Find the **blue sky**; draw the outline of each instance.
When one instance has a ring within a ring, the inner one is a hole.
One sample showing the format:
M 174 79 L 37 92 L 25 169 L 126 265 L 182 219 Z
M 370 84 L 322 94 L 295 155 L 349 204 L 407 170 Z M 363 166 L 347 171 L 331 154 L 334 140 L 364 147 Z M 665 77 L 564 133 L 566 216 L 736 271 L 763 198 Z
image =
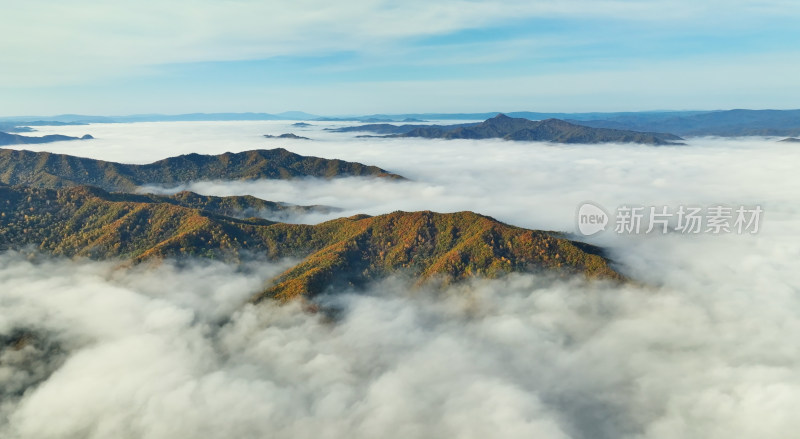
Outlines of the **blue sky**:
M 34 0 L 3 5 L 4 26 L 0 31 L 0 115 L 79 113 L 106 114 L 212 112 L 275 112 L 298 110 L 327 115 L 420 112 L 547 111 L 627 111 L 667 109 L 800 108 L 800 29 L 800 1 L 663 0 L 483 1 L 456 0 L 395 2 L 354 0 L 341 4 L 319 1 L 186 0 L 125 2 Z

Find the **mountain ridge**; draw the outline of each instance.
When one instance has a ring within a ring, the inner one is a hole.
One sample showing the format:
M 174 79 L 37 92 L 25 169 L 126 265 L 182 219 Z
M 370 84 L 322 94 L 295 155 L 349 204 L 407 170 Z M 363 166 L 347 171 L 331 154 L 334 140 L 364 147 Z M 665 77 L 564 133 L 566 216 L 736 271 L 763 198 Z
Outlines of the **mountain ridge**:
M 683 136 L 721 136 L 725 137 L 742 136 L 800 136 L 800 110 L 756 110 L 734 109 L 732 110 L 714 111 L 685 114 L 673 114 L 667 113 L 644 116 L 636 114 L 626 114 L 612 117 L 583 120 L 577 122 L 587 126 L 650 131 L 667 131 Z
M 589 127 L 651 132 L 672 133 L 681 136 L 800 136 L 800 110 L 748 109 L 730 109 L 726 110 L 707 110 L 673 111 L 665 110 L 630 112 L 585 112 L 581 113 L 517 111 L 505 112 L 508 116 L 536 120 L 555 118 Z M 291 120 L 351 121 L 364 123 L 377 122 L 415 122 L 425 120 L 484 120 L 492 117 L 499 112 L 465 113 L 421 113 L 354 115 L 339 117 L 324 117 L 301 112 L 285 112 L 280 114 L 258 113 L 200 113 L 171 115 L 155 114 L 116 116 L 99 116 L 67 114 L 54 116 L 21 116 L 0 118 L 0 126 L 21 128 L 28 124 L 34 125 L 60 123 L 72 124 L 165 121 Z
M 88 134 L 81 137 L 77 137 L 54 134 L 56 135 L 33 136 L 25 136 L 17 134 L 12 134 L 4 132 L 0 132 L 0 146 L 10 145 L 31 144 L 41 144 L 62 141 L 89 140 L 93 139 L 94 137 Z
M 22 184 L 39 187 L 54 188 L 88 184 L 112 191 L 134 192 L 139 186 L 151 184 L 176 185 L 195 181 L 212 180 L 223 180 L 286 179 L 307 177 L 330 178 L 345 176 L 361 176 L 398 179 L 404 178 L 377 167 L 354 162 L 299 155 L 282 148 L 213 155 L 189 154 L 168 158 L 144 165 L 126 164 L 52 153 L 0 148 L 0 182 L 13 185 Z
M 270 259 L 295 258 L 301 261 L 275 278 L 263 291 L 252 298 L 253 303 L 272 298 L 283 301 L 320 294 L 332 287 L 361 285 L 400 272 L 409 273 L 421 282 L 433 279 L 455 282 L 474 276 L 497 277 L 511 272 L 550 271 L 567 274 L 581 274 L 589 278 L 620 280 L 625 279 L 611 267 L 598 248 L 564 239 L 555 233 L 518 228 L 475 213 L 396 212 L 377 216 L 360 215 L 337 219 L 314 225 L 280 223 L 257 218 L 240 219 L 139 195 L 110 193 L 98 188 L 85 186 L 55 189 L 0 185 L 0 241 L 0 250 L 12 250 L 32 246 L 47 254 L 98 259 L 118 258 L 135 262 L 168 257 L 201 257 L 236 261 L 254 252 Z
M 407 125 L 397 126 L 386 124 L 375 124 L 340 128 L 332 131 L 342 132 L 359 131 L 369 131 L 387 135 L 383 137 L 417 137 L 447 139 L 500 139 L 516 141 L 542 141 L 560 143 L 637 143 L 653 145 L 664 145 L 677 144 L 683 139 L 672 134 L 587 127 L 558 119 L 548 119 L 537 121 L 521 118 L 513 118 L 501 113 L 480 123 L 473 123 L 449 125 Z

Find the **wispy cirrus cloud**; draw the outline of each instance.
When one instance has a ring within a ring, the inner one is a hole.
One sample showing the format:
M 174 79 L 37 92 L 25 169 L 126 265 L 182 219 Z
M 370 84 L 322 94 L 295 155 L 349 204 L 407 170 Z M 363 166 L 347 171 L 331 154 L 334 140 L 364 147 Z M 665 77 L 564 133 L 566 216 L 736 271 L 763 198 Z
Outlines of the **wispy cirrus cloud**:
M 0 79 L 4 83 L 18 86 L 63 84 L 145 72 L 149 67 L 177 63 L 258 59 L 287 55 L 322 54 L 333 51 L 382 52 L 387 47 L 409 39 L 443 35 L 464 30 L 507 26 L 528 19 L 589 20 L 661 22 L 673 26 L 699 22 L 710 16 L 729 22 L 796 16 L 797 8 L 790 2 L 740 2 L 592 1 L 497 1 L 479 2 L 460 0 L 437 2 L 411 1 L 399 3 L 364 0 L 342 3 L 315 1 L 238 1 L 234 2 L 196 1 L 159 2 L 150 0 L 138 2 L 99 2 L 82 0 L 68 3 L 44 0 L 3 5 L 5 23 L 0 33 L 0 54 L 5 60 Z M 561 25 L 576 32 L 580 27 L 562 20 Z

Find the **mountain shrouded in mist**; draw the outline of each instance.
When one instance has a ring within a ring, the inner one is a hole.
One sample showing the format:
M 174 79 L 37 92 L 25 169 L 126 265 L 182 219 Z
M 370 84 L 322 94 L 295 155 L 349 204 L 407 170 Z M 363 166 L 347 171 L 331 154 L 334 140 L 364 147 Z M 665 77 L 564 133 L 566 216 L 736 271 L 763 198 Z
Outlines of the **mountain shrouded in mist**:
M 262 137 L 273 139 L 284 139 L 305 140 L 311 140 L 307 137 L 299 136 L 293 133 L 283 133 L 285 134 L 277 135 L 270 135 L 266 134 Z
M 84 140 L 90 140 L 94 138 L 90 135 L 85 135 L 81 137 L 77 137 L 61 135 L 48 135 L 36 137 L 37 136 L 25 136 L 17 134 L 11 134 L 4 132 L 0 132 L 0 145 L 34 144 L 41 144 L 61 141 Z
M 560 143 L 581 143 L 585 144 L 608 143 L 637 143 L 653 145 L 664 145 L 677 143 L 684 139 L 671 134 L 634 131 L 583 126 L 557 119 L 534 121 L 522 118 L 514 118 L 499 114 L 483 122 L 475 124 L 437 125 L 406 125 L 394 127 L 386 124 L 365 125 L 358 127 L 346 127 L 338 130 L 344 132 L 361 130 L 402 137 L 415 137 L 453 139 L 485 139 L 498 138 L 517 141 L 542 141 Z
M 190 154 L 169 158 L 145 165 L 122 164 L 67 155 L 19 150 L 0 149 L 0 182 L 13 185 L 17 184 L 54 188 L 88 184 L 112 191 L 132 191 L 144 184 L 176 185 L 182 183 L 207 180 L 231 180 L 284 179 L 308 177 L 333 178 L 343 176 L 364 176 L 394 178 L 403 178 L 377 167 L 351 162 L 298 155 L 281 148 L 267 150 L 255 150 L 238 153 L 226 153 L 218 155 Z
M 609 279 L 622 279 L 595 247 L 561 238 L 554 234 L 514 227 L 471 212 L 444 214 L 429 212 L 398 212 L 372 217 L 366 215 L 339 219 L 316 225 L 276 223 L 258 218 L 238 219 L 155 197 L 109 193 L 97 188 L 85 186 L 58 190 L 21 187 L 0 186 L 3 202 L 0 206 L 0 250 L 19 249 L 31 245 L 49 254 L 88 257 L 97 259 L 120 258 L 138 261 L 152 258 L 192 256 L 237 260 L 248 253 L 264 254 L 270 259 L 301 258 L 301 262 L 278 277 L 274 285 L 256 298 L 275 297 L 283 300 L 320 293 L 332 286 L 359 286 L 395 273 L 406 273 L 422 281 L 439 277 L 446 282 L 476 276 L 496 277 L 509 272 L 551 270 Z

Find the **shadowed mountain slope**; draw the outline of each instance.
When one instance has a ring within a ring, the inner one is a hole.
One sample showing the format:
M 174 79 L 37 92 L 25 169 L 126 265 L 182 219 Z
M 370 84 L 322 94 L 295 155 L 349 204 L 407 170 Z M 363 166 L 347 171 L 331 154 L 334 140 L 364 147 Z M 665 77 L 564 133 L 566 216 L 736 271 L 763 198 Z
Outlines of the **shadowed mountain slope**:
M 276 220 L 285 219 L 297 214 L 307 214 L 312 212 L 321 213 L 330 213 L 340 210 L 334 207 L 318 205 L 307 206 L 295 205 L 287 203 L 263 200 L 252 196 L 230 196 L 222 197 L 202 195 L 188 191 L 182 191 L 171 196 L 162 196 L 150 194 L 134 195 L 125 195 L 124 198 L 133 201 L 156 203 L 168 203 L 190 208 L 208 211 L 215 214 L 240 218 L 251 218 L 255 217 L 268 218 Z M 114 197 L 110 193 L 108 197 Z

